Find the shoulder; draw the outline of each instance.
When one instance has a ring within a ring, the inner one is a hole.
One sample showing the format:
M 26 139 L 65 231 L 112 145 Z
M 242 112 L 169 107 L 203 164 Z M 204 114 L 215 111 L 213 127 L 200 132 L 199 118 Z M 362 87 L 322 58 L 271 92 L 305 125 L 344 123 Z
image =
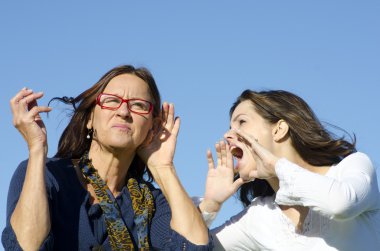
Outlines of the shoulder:
M 371 164 L 372 166 L 372 163 L 368 155 L 362 152 L 355 152 L 345 157 L 341 162 L 350 161 L 358 161 L 362 162 L 366 164 Z
M 336 176 L 338 179 L 346 177 L 366 177 L 367 181 L 376 178 L 376 170 L 371 160 L 365 153 L 359 152 L 354 153 L 347 156 L 337 164 L 332 167 L 332 175 Z
M 46 164 L 47 172 L 56 177 L 59 178 L 62 176 L 67 176 L 65 175 L 70 174 L 75 173 L 75 169 L 73 168 L 74 166 L 71 159 L 63 158 L 48 158 L 46 162 Z
M 356 152 L 347 156 L 340 162 L 337 165 L 338 168 L 345 168 L 349 167 L 356 168 L 364 169 L 368 171 L 370 171 L 374 170 L 374 167 L 372 162 L 370 158 L 364 153 L 360 152 Z
M 45 164 L 46 168 L 46 172 L 45 176 L 46 178 L 45 183 L 46 181 L 47 186 L 51 186 L 55 184 L 61 180 L 64 180 L 76 173 L 75 172 L 73 165 L 70 159 L 52 158 L 47 158 Z M 29 159 L 26 159 L 19 164 L 13 175 L 11 183 L 23 183 L 25 179 L 26 172 L 28 165 Z

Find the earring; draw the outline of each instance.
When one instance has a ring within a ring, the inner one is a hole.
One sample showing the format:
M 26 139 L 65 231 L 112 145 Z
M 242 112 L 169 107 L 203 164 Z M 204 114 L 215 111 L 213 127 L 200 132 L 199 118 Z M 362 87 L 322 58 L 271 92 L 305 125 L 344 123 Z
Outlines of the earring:
M 88 130 L 88 133 L 86 137 L 87 139 L 91 139 L 91 135 L 93 134 L 93 129 L 92 128 Z

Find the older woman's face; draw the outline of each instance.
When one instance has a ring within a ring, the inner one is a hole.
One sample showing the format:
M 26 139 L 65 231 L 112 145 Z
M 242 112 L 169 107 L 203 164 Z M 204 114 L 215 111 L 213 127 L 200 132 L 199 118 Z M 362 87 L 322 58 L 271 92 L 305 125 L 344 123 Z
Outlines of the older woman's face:
M 95 137 L 97 139 L 98 143 L 107 148 L 114 149 L 123 149 L 135 151 L 138 146 L 142 144 L 152 126 L 153 117 L 152 113 L 141 115 L 143 114 L 130 113 L 125 102 L 116 110 L 103 109 L 97 104 L 94 109 L 92 118 L 88 123 L 88 127 L 94 129 Z M 113 94 L 126 99 L 137 98 L 153 102 L 148 85 L 148 84 L 138 77 L 131 74 L 123 74 L 117 76 L 110 81 L 102 93 Z

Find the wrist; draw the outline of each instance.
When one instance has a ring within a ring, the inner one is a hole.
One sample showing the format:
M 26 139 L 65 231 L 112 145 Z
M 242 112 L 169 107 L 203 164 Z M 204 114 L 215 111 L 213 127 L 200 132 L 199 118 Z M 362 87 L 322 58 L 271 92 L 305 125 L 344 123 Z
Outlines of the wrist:
M 47 155 L 47 147 L 29 147 L 29 157 L 35 156 L 38 157 L 36 156 L 46 157 Z
M 199 208 L 203 214 L 204 212 L 209 213 L 218 212 L 220 209 L 222 205 L 222 203 L 217 202 L 213 200 L 205 199 L 204 198 L 200 204 L 199 203 Z
M 166 166 L 159 166 L 152 168 L 148 166 L 148 167 L 152 174 L 154 180 L 161 189 L 164 193 L 166 188 L 166 187 L 172 183 L 174 178 L 174 180 L 178 179 L 176 173 L 175 168 L 173 165 L 170 165 Z

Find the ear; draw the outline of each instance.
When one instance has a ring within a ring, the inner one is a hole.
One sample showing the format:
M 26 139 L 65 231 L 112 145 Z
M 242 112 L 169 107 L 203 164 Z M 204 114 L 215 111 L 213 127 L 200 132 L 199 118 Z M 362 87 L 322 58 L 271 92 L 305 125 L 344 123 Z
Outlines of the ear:
M 93 113 L 94 115 L 93 111 L 92 111 L 89 117 L 89 121 L 88 119 L 87 124 L 86 126 L 88 130 L 93 129 Z
M 277 142 L 279 142 L 285 139 L 288 134 L 289 130 L 289 126 L 285 120 L 281 119 L 274 125 L 272 132 L 273 139 Z

